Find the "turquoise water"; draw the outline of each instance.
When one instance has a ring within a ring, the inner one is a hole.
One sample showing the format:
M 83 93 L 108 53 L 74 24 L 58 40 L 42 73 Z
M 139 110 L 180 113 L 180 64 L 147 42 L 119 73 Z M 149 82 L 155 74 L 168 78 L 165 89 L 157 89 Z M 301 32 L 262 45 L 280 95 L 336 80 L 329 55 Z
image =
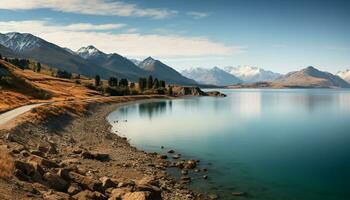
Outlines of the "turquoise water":
M 350 199 L 350 90 L 304 89 L 279 90 L 275 89 L 241 89 L 239 90 L 221 90 L 229 96 L 225 98 L 209 97 L 198 97 L 133 104 L 122 107 L 109 115 L 107 119 L 113 124 L 113 129 L 118 130 L 118 134 L 128 137 L 132 144 L 147 151 L 164 152 L 168 149 L 173 149 L 189 158 L 201 159 L 200 167 L 205 167 L 209 169 L 209 180 L 201 180 L 202 174 L 193 175 L 196 180 L 189 186 L 202 191 L 217 193 L 224 199 L 307 200 L 345 200 Z M 249 193 L 247 197 L 233 197 L 231 192 L 240 191 Z M 166 146 L 163 151 L 159 146 Z M 119 120 L 118 124 L 111 122 Z

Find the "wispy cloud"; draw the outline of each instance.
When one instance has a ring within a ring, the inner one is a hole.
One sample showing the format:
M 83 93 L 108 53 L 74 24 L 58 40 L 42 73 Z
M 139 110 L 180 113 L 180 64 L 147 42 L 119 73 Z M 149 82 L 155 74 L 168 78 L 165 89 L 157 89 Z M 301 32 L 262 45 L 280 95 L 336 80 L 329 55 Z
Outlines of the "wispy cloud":
M 157 19 L 167 18 L 178 13 L 178 11 L 161 8 L 142 8 L 135 4 L 127 3 L 119 1 L 101 0 L 1 0 L 0 5 L 0 9 L 15 10 L 45 9 L 50 9 L 55 11 L 59 11 L 63 12 L 96 15 L 118 16 L 122 16 L 126 17 L 128 16 L 141 17 L 149 17 Z
M 29 32 L 51 42 L 63 47 L 67 47 L 73 49 L 77 49 L 83 46 L 92 44 L 98 48 L 109 53 L 114 52 L 127 56 L 134 57 L 144 57 L 149 55 L 158 57 L 195 56 L 218 56 L 231 55 L 242 51 L 242 47 L 235 47 L 216 42 L 203 37 L 190 37 L 174 35 L 143 34 L 135 33 L 130 33 L 118 34 L 109 32 L 93 31 L 82 31 L 80 25 L 72 24 L 67 26 L 61 25 L 52 25 L 45 21 L 17 21 L 1 22 L 0 20 L 0 33 L 16 31 L 19 32 Z M 66 27 L 79 27 L 70 29 Z
M 199 19 L 207 17 L 211 14 L 203 12 L 189 11 L 191 12 L 187 12 L 186 15 L 193 17 L 195 19 Z

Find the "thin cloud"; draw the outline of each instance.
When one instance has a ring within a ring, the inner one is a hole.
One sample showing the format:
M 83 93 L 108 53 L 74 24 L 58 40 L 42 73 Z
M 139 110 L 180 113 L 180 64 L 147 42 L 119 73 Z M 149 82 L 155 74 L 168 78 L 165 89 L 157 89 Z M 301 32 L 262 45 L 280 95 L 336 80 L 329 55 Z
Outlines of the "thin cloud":
M 109 32 L 93 31 L 86 31 L 67 29 L 66 26 L 51 25 L 44 21 L 11 21 L 9 22 L 0 22 L 0 33 L 16 31 L 19 32 L 29 32 L 46 40 L 54 43 L 60 46 L 75 49 L 91 44 L 108 53 L 119 53 L 126 56 L 133 57 L 145 57 L 150 55 L 158 57 L 195 56 L 224 56 L 231 55 L 242 52 L 242 47 L 234 47 L 225 45 L 221 43 L 215 42 L 203 37 L 190 37 L 171 35 L 145 34 L 135 33 L 130 33 L 118 34 Z M 75 27 L 76 25 L 72 24 L 67 27 Z
M 157 8 L 142 8 L 135 4 L 132 4 L 119 1 L 101 0 L 37 0 L 2 0 L 0 5 L 0 9 L 15 10 L 47 9 L 64 12 L 73 13 L 95 15 L 117 16 L 130 17 L 128 16 L 139 17 L 150 17 L 156 19 L 161 19 L 169 17 L 178 13 L 178 11 L 174 10 L 165 9 Z
M 199 12 L 193 11 L 189 11 L 191 12 L 187 12 L 186 15 L 193 17 L 195 19 L 199 19 L 208 17 L 210 15 L 209 13 Z

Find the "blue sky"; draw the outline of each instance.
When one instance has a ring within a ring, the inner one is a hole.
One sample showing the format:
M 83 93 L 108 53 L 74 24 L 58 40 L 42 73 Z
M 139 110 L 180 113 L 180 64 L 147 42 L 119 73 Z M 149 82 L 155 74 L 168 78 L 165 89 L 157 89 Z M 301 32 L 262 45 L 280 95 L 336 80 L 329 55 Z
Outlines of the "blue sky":
M 115 52 L 128 57 L 140 59 L 150 56 L 161 60 L 179 70 L 191 67 L 235 66 L 242 65 L 255 66 L 282 73 L 295 70 L 311 65 L 332 72 L 336 72 L 350 67 L 350 1 L 342 0 L 325 1 L 317 0 L 219 0 L 212 1 L 196 0 L 158 0 L 140 1 L 84 0 L 53 0 L 49 2 L 42 0 L 0 0 L 0 33 L 15 31 L 32 33 L 58 45 L 76 50 L 80 47 L 91 44 L 103 51 L 108 53 Z

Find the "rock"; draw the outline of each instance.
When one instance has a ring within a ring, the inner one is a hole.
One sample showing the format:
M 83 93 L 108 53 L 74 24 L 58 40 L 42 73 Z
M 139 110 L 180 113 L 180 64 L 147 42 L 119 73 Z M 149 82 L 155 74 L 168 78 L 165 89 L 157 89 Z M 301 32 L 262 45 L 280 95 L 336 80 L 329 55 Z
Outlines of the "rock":
M 23 145 L 19 144 L 16 143 L 16 144 L 13 148 L 11 152 L 15 154 L 19 154 L 21 151 L 25 150 L 25 147 Z
M 47 182 L 49 184 L 50 188 L 52 188 L 59 191 L 63 192 L 67 190 L 68 186 L 68 182 L 66 181 L 56 174 L 51 172 L 46 172 L 43 177 Z
M 109 188 L 113 188 L 117 186 L 117 183 L 111 180 L 111 179 L 107 177 L 103 177 L 99 180 L 102 182 L 102 187 L 105 189 Z
M 137 191 L 143 191 L 150 192 L 150 195 L 151 199 L 160 199 L 161 197 L 161 189 L 155 186 L 146 184 L 141 184 L 143 185 L 137 185 L 136 188 Z
M 28 161 L 36 162 L 37 163 L 42 166 L 44 166 L 50 168 L 57 168 L 59 167 L 57 163 L 51 161 L 42 157 L 35 155 L 31 155 L 28 157 Z
M 207 172 L 209 170 L 207 168 L 203 168 L 202 170 L 203 172 Z
M 43 154 L 47 153 L 49 149 L 45 146 L 43 145 L 38 145 L 37 147 L 37 151 L 41 152 Z
M 31 181 L 39 182 L 43 179 L 41 179 L 43 173 L 43 169 L 39 166 L 38 165 L 34 166 L 30 163 L 28 163 L 16 160 L 14 163 L 14 165 L 16 169 L 14 173 L 16 177 L 23 181 L 28 181 L 33 180 Z
M 35 150 L 31 150 L 30 153 L 34 155 L 40 156 L 41 157 L 45 157 L 45 153 L 41 152 L 43 151 Z
M 209 194 L 208 197 L 209 199 L 214 200 L 219 199 L 219 196 L 216 194 Z
M 70 181 L 70 179 L 69 174 L 70 170 L 64 168 L 60 168 L 57 173 L 57 175 L 64 179 L 64 180 L 69 181 Z
M 169 157 L 166 155 L 157 155 L 157 158 L 162 159 L 167 159 Z
M 124 196 L 123 200 L 148 200 L 149 198 L 150 193 L 148 192 L 129 192 L 131 193 L 126 193 Z
M 133 186 L 135 185 L 135 182 L 131 180 L 129 181 L 121 182 L 118 184 L 118 188 L 122 187 Z
M 185 184 L 187 184 L 191 182 L 191 177 L 187 176 L 182 176 L 181 178 L 181 182 Z
M 80 200 L 104 200 L 108 198 L 104 195 L 100 193 L 95 191 L 94 192 L 87 190 L 83 190 L 85 191 L 80 192 L 72 197 L 75 199 Z
M 182 156 L 180 154 L 176 154 L 171 157 L 174 159 L 178 159 Z
M 173 150 L 170 150 L 167 152 L 171 154 L 174 153 L 176 152 Z
M 93 155 L 95 156 L 93 157 L 97 160 L 98 160 L 102 162 L 109 161 L 110 159 L 109 154 L 103 153 L 97 153 Z
M 194 160 L 190 160 L 186 162 L 185 161 L 184 168 L 187 169 L 193 169 L 197 166 L 197 162 Z
M 248 194 L 244 192 L 240 192 L 238 191 L 236 192 L 232 192 L 231 194 L 235 196 L 245 196 Z
M 161 146 L 161 149 L 164 149 L 164 146 Z
M 44 199 L 47 200 L 72 200 L 72 197 L 71 199 L 70 195 L 67 194 L 62 192 L 54 192 L 50 191 L 52 192 L 47 192 L 43 194 Z
M 76 183 L 71 183 L 68 189 L 67 188 L 67 192 L 71 195 L 74 195 L 82 191 L 82 188 Z
M 181 173 L 183 175 L 187 175 L 188 174 L 188 170 L 182 170 Z
M 68 166 L 72 164 L 80 164 L 80 163 L 79 159 L 75 158 L 69 158 L 71 159 L 66 159 L 60 162 L 60 166 L 64 167 L 62 166 Z
M 74 149 L 72 152 L 75 154 L 81 154 L 82 153 L 82 149 Z
M 107 200 L 117 200 L 122 199 L 123 196 L 127 193 L 128 193 L 132 192 L 132 188 L 130 187 L 126 187 L 122 188 L 117 188 L 112 190 L 111 193 L 110 198 Z
M 208 177 L 209 176 L 205 175 L 204 174 L 203 179 L 208 179 Z
M 157 179 L 156 180 L 154 176 L 146 176 L 141 179 L 142 180 L 137 181 L 137 184 L 141 185 L 144 184 L 155 185 L 155 186 L 159 185 L 159 181 Z
M 30 156 L 30 153 L 26 150 L 22 150 L 20 153 L 20 154 L 22 157 L 26 157 Z
M 84 151 L 81 155 L 82 158 L 87 159 L 94 159 L 94 155 L 88 151 Z
M 73 181 L 77 183 L 84 189 L 88 189 L 92 191 L 101 191 L 101 189 L 102 183 L 98 181 L 85 176 L 79 174 L 74 172 L 69 172 L 69 178 Z
M 198 173 L 199 171 L 200 173 L 200 169 L 194 169 L 194 172 Z

